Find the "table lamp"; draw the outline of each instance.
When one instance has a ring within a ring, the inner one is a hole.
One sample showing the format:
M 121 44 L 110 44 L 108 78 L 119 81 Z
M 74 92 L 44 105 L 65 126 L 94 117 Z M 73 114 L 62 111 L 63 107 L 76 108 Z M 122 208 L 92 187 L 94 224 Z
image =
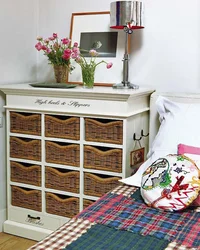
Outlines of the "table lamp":
M 143 2 L 135 1 L 115 1 L 117 2 L 112 2 L 110 5 L 110 28 L 117 29 L 123 29 L 126 35 L 125 40 L 125 51 L 123 61 L 123 80 L 121 83 L 117 83 L 113 85 L 113 88 L 125 88 L 138 89 L 139 87 L 140 86 L 130 83 L 128 79 L 129 77 L 129 35 L 132 34 L 134 29 L 140 29 L 144 28 L 143 23 Z

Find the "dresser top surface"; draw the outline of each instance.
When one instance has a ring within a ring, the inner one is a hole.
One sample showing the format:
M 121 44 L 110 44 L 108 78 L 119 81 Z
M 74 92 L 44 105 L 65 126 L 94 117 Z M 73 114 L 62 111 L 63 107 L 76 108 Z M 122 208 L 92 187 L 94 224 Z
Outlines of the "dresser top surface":
M 25 83 L 21 84 L 10 84 L 0 85 L 0 90 L 6 94 L 7 95 L 36 96 L 59 97 L 74 97 L 82 99 L 88 99 L 111 100 L 118 100 L 124 101 L 132 97 L 135 97 L 143 95 L 149 95 L 153 92 L 154 92 L 153 88 L 146 88 L 142 87 L 136 90 L 134 89 L 115 89 L 111 87 L 98 87 L 96 86 L 92 89 L 88 89 L 81 87 L 83 86 L 78 86 L 75 88 L 49 88 L 33 87 L 28 83 Z

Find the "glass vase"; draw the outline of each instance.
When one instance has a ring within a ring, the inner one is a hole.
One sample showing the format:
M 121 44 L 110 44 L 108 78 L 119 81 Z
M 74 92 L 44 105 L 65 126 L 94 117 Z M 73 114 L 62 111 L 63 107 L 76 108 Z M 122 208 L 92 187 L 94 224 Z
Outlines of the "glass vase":
M 87 67 L 82 67 L 82 75 L 83 87 L 86 88 L 93 88 L 94 86 L 94 79 L 95 71 L 95 67 L 90 67 L 90 65 L 85 66 Z
M 56 83 L 66 83 L 67 81 L 68 72 L 68 68 L 66 66 L 62 65 L 53 65 L 54 69 L 54 72 Z

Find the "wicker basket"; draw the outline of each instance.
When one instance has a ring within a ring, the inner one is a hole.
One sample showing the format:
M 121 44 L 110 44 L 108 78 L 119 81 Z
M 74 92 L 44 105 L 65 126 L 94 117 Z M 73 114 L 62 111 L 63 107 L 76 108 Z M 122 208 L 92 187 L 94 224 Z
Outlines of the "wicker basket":
M 66 139 L 79 140 L 80 138 L 80 119 L 79 117 L 75 117 L 59 116 L 45 115 L 45 136 L 48 137 L 64 138 Z
M 121 178 L 117 177 L 112 177 L 104 175 L 100 175 L 89 173 L 84 173 L 84 194 L 87 195 L 97 196 L 99 197 L 108 192 L 114 188 L 119 184 L 118 180 Z
M 109 171 L 121 173 L 122 171 L 122 149 L 114 149 L 102 147 L 84 146 L 84 168 L 93 169 L 95 169 Z
M 20 163 L 12 161 L 10 162 L 11 174 L 11 181 L 34 185 L 39 186 L 41 186 L 41 166 L 37 165 L 33 165 L 25 163 Z
M 86 199 L 83 199 L 83 209 L 84 209 L 93 204 L 95 201 L 90 200 Z
M 40 140 L 28 139 L 26 138 L 10 137 L 10 157 L 16 158 L 20 158 L 25 159 L 39 161 L 41 160 L 41 142 Z
M 10 112 L 10 131 L 13 133 L 18 133 L 34 135 L 41 135 L 41 116 L 40 114 L 26 113 Z
M 66 83 L 67 81 L 69 70 L 67 66 L 65 65 L 53 65 L 55 78 L 57 83 Z
M 18 187 L 16 186 L 11 186 L 11 204 L 14 206 L 16 206 L 34 210 L 39 211 L 41 211 L 41 191 L 37 190 L 30 189 Z
M 123 142 L 123 121 L 115 121 L 107 119 L 95 119 L 85 118 L 85 140 L 88 141 L 102 142 L 107 143 L 122 144 Z
M 48 189 L 49 188 L 66 191 L 70 192 L 79 193 L 79 183 L 80 175 L 78 171 L 71 171 L 62 169 L 58 169 L 46 166 L 45 169 L 45 185 Z
M 46 162 L 60 164 L 69 165 L 79 167 L 80 165 L 80 146 L 77 144 L 72 144 L 60 143 L 56 142 L 46 141 L 46 145 L 45 143 L 46 149 Z
M 79 213 L 79 199 L 75 197 L 70 197 L 62 195 L 53 194 L 53 193 L 46 192 L 46 212 L 48 213 L 66 217 L 71 218 Z

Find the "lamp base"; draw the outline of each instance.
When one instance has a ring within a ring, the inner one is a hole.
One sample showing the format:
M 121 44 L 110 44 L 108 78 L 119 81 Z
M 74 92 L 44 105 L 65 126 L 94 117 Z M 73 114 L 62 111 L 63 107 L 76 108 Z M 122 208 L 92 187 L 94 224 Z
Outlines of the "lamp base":
M 116 89 L 139 89 L 139 85 L 133 84 L 129 82 L 127 84 L 121 83 L 116 83 L 115 85 L 114 83 L 112 87 Z

